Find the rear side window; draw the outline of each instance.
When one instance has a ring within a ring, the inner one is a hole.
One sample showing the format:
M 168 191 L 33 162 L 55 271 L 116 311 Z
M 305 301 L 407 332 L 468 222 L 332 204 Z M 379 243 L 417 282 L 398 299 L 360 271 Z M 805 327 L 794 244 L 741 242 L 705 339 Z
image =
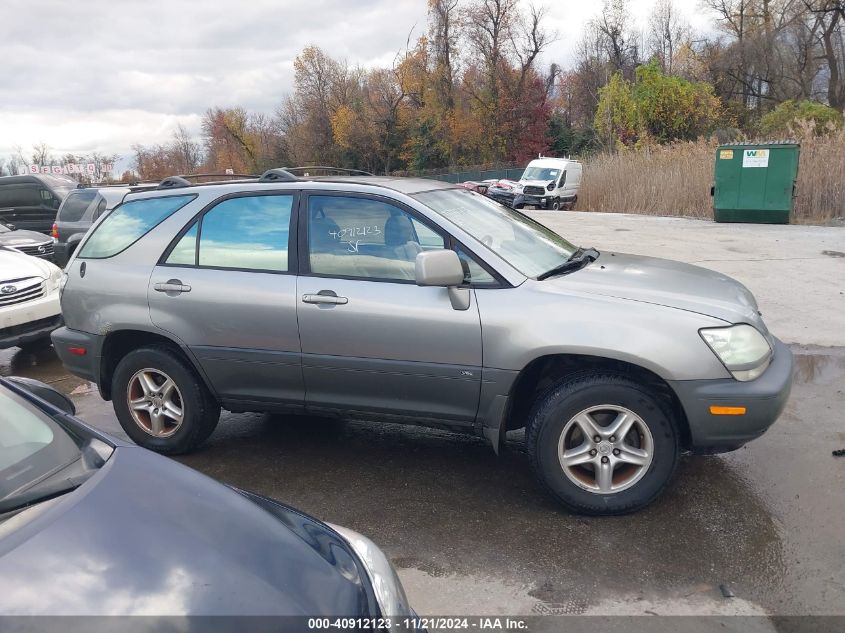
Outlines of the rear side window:
M 83 190 L 78 193 L 74 193 L 68 196 L 59 210 L 58 219 L 65 222 L 76 222 L 81 220 L 86 210 L 97 194 L 96 190 Z
M 240 197 L 225 200 L 210 210 L 184 234 L 167 257 L 165 264 L 257 271 L 282 272 L 288 271 L 289 232 L 294 198 L 290 195 L 271 195 Z
M 101 259 L 111 257 L 126 249 L 171 215 L 194 199 L 194 195 L 183 195 L 152 198 L 130 201 L 119 206 L 104 220 L 87 240 L 79 253 L 79 258 Z

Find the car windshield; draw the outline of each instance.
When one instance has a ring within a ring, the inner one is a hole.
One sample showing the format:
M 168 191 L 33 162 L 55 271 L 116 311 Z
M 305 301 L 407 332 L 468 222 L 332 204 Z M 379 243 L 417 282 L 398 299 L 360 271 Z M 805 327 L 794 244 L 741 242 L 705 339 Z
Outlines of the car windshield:
M 535 167 L 528 166 L 524 172 L 520 180 L 532 180 L 551 181 L 557 179 L 561 172 L 559 168 L 540 167 L 534 166 Z
M 40 484 L 62 469 L 80 459 L 81 453 L 76 440 L 55 421 L 22 398 L 0 386 L 0 502 L 12 501 L 17 496 Z
M 551 230 L 522 214 L 477 193 L 463 189 L 447 189 L 416 194 L 415 198 L 463 229 L 525 276 L 535 278 L 563 264 L 574 254 L 577 248 Z

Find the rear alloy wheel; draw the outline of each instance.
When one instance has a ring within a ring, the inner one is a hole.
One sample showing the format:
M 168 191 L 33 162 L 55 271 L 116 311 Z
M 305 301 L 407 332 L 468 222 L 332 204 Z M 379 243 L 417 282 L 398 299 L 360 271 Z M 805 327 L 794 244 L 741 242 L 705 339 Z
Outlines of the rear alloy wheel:
M 134 420 L 143 431 L 154 437 L 166 438 L 177 432 L 183 421 L 184 415 L 182 396 L 174 381 L 162 371 L 150 368 L 140 369 L 130 380 L 127 389 L 127 398 L 130 412 Z
M 596 515 L 611 515 L 628 513 L 646 506 L 660 494 L 671 479 L 679 456 L 678 433 L 662 403 L 648 388 L 623 375 L 606 372 L 591 372 L 565 378 L 538 399 L 529 417 L 526 438 L 528 453 L 533 470 L 546 489 L 566 507 L 580 513 Z
M 136 444 L 163 454 L 176 454 L 188 452 L 203 442 L 215 430 L 220 414 L 220 407 L 192 367 L 181 354 L 169 347 L 156 345 L 135 350 L 126 355 L 118 364 L 112 379 L 113 406 L 119 422 L 126 433 Z

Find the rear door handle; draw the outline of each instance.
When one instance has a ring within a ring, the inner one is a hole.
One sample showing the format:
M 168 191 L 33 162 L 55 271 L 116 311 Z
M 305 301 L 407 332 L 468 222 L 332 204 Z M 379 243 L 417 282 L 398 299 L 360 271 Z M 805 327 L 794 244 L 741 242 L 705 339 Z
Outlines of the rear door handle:
M 154 290 L 170 294 L 177 294 L 189 292 L 192 290 L 191 286 L 183 284 L 180 280 L 172 279 L 164 283 L 156 283 L 154 286 Z
M 313 304 L 336 305 L 346 305 L 348 302 L 348 298 L 338 296 L 332 291 L 321 291 L 317 294 L 307 294 L 303 295 L 302 300 L 305 303 Z

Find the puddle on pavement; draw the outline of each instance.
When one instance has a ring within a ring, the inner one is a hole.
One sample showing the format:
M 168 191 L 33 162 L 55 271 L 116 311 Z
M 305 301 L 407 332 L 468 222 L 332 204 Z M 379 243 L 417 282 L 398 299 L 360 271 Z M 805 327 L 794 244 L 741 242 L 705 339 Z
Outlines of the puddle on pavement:
M 795 384 L 814 384 L 818 385 L 833 384 L 845 384 L 845 354 L 834 355 L 806 353 L 795 353 Z
M 92 389 L 92 383 L 66 373 L 52 347 L 35 351 L 27 351 L 16 348 L 0 350 L 0 376 L 23 376 L 39 380 L 54 387 L 67 395 L 77 396 L 84 395 Z

